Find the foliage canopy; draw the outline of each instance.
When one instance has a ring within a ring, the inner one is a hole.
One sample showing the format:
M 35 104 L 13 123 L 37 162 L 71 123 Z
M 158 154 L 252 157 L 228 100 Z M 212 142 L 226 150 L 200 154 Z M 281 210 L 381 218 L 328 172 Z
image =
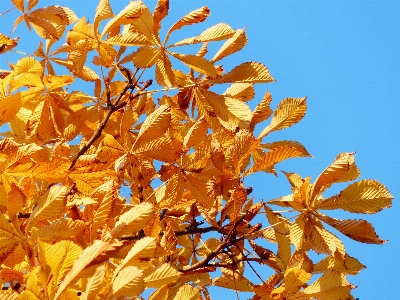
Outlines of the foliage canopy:
M 355 258 L 348 255 L 342 241 L 327 228 L 333 228 L 352 239 L 363 243 L 382 244 L 372 225 L 363 219 L 336 219 L 322 212 L 339 209 L 353 213 L 374 214 L 391 205 L 392 197 L 386 187 L 374 180 L 363 180 L 349 184 L 340 194 L 325 198 L 322 194 L 334 184 L 356 180 L 360 175 L 352 153 L 342 153 L 313 181 L 294 173 L 283 172 L 293 189 L 291 194 L 264 202 L 251 199 L 252 188 L 244 186 L 246 177 L 257 172 L 276 173 L 274 166 L 285 159 L 311 156 L 299 142 L 286 140 L 263 144 L 262 139 L 273 132 L 287 128 L 299 122 L 306 113 L 306 98 L 285 98 L 273 110 L 269 107 L 273 97 L 267 92 L 252 112 L 247 104 L 254 96 L 254 84 L 274 82 L 266 66 L 256 62 L 243 62 L 227 72 L 218 62 L 240 50 L 247 44 L 246 31 L 222 23 L 212 26 L 198 35 L 170 44 L 169 39 L 176 30 L 204 21 L 210 14 L 208 7 L 202 7 L 187 14 L 170 27 L 165 37 L 160 36 L 161 25 L 169 10 L 169 0 L 159 0 L 153 13 L 141 1 L 132 1 L 115 16 L 108 0 L 100 0 L 92 23 L 78 18 L 72 10 L 57 5 L 38 8 L 38 0 L 10 0 L 21 14 L 14 23 L 12 31 L 23 22 L 41 38 L 37 50 L 14 63 L 9 63 L 10 70 L 0 70 L 0 125 L 8 125 L 0 140 L 0 229 L 1 299 L 135 299 L 152 288 L 150 299 L 211 299 L 207 287 L 215 286 L 254 294 L 252 299 L 353 299 L 350 293 L 354 286 L 346 279 L 365 267 Z M 0 37 L 0 54 L 15 50 L 19 41 L 2 33 Z M 70 91 L 79 79 L 91 83 L 91 91 Z M 208 43 L 224 41 L 218 51 L 208 59 Z M 180 50 L 189 45 L 198 45 L 197 54 L 182 54 Z M 310 250 L 325 256 L 316 263 L 309 258 Z M 121 186 L 130 187 L 130 198 L 121 197 Z M 256 274 L 257 283 L 245 276 L 245 269 Z M 284 207 L 292 215 L 286 217 L 273 206 Z M 258 124 L 264 128 L 257 137 L 253 133 Z M 277 243 L 277 252 L 267 248 L 268 243 Z M 254 220 L 261 214 L 267 226 Z M 66 34 L 66 43 L 54 48 Z M 271 269 L 269 278 L 260 268 Z M 154 93 L 162 93 L 161 98 L 153 99 Z M 220 86 L 227 87 L 223 93 L 218 92 Z M 218 268 L 222 276 L 212 275 Z

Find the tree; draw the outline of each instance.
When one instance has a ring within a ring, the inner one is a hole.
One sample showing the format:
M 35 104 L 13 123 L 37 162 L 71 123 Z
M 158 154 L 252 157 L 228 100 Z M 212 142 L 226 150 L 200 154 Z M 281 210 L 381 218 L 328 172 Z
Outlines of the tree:
M 276 173 L 274 166 L 285 159 L 310 156 L 305 147 L 296 141 L 261 142 L 270 133 L 290 127 L 300 121 L 306 112 L 306 98 L 285 98 L 273 112 L 270 106 L 272 97 L 267 91 L 253 112 L 246 103 L 254 98 L 254 84 L 274 81 L 266 66 L 255 62 L 240 63 L 231 70 L 225 70 L 217 63 L 243 48 L 247 41 L 245 30 L 234 30 L 227 24 L 218 24 L 195 36 L 172 44 L 168 43 L 170 35 L 183 27 L 203 22 L 210 14 L 208 7 L 194 10 L 173 24 L 164 38 L 160 38 L 161 23 L 168 13 L 169 1 L 159 1 L 153 13 L 140 1 L 131 2 L 115 16 L 108 0 L 100 0 L 92 24 L 65 7 L 55 6 L 37 8 L 38 1 L 11 0 L 22 14 L 14 24 L 13 29 L 24 21 L 42 40 L 35 52 L 10 65 L 10 70 L 1 70 L 0 122 L 10 127 L 1 141 L 0 230 L 0 253 L 3 290 L 0 295 L 7 299 L 117 299 L 122 296 L 139 297 L 146 289 L 152 289 L 151 299 L 209 299 L 209 285 L 254 293 L 253 299 L 351 299 L 351 285 L 345 276 L 357 274 L 364 266 L 355 258 L 348 255 L 341 240 L 327 228 L 331 227 L 354 240 L 366 243 L 383 244 L 370 223 L 364 220 L 341 220 L 325 215 L 322 211 L 339 209 L 354 213 L 373 214 L 391 205 L 392 196 L 383 185 L 371 179 L 352 183 L 338 194 L 325 199 L 322 194 L 335 183 L 352 181 L 360 177 L 352 153 L 340 153 L 315 181 L 289 172 L 283 172 L 292 187 L 292 194 L 264 202 L 252 199 L 247 177 L 256 172 Z M 0 52 L 13 51 L 19 40 L 0 34 Z M 207 56 L 208 44 L 219 41 L 223 43 L 213 56 Z M 86 91 L 70 91 L 79 80 L 91 83 Z M 311 251 L 326 255 L 321 261 L 312 261 L 308 255 Z M 130 198 L 122 197 L 121 189 L 126 185 L 130 190 Z M 199 46 L 194 54 L 181 54 L 185 48 L 194 49 L 192 45 Z M 257 280 L 249 280 L 244 271 L 254 273 Z M 258 136 L 253 135 L 256 125 L 264 128 Z M 284 207 L 288 214 L 273 209 L 277 206 Z M 52 50 L 65 36 L 66 43 Z M 219 92 L 220 86 L 227 87 L 224 93 Z M 222 276 L 214 276 L 217 269 Z

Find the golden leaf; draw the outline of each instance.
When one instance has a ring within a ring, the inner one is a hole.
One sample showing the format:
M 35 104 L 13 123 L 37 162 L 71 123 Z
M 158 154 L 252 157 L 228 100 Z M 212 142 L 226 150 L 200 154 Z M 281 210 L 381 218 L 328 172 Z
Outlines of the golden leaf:
M 174 31 L 178 30 L 185 26 L 192 25 L 194 24 L 203 22 L 210 14 L 210 10 L 205 6 L 202 7 L 189 13 L 183 17 L 173 25 L 171 27 L 167 33 L 164 44 L 166 44 L 169 38 L 170 34 Z
M 169 126 L 171 120 L 171 116 L 170 112 L 172 107 L 166 105 L 162 105 L 150 115 L 146 119 L 143 123 L 138 134 L 137 139 L 135 145 L 139 145 L 139 141 L 144 141 L 153 140 L 158 138 L 164 135 Z
M 116 28 L 120 26 L 125 24 L 129 24 L 133 20 L 140 17 L 142 13 L 142 8 L 146 7 L 140 2 L 135 1 L 130 3 L 122 10 L 121 10 L 119 14 L 110 20 L 105 26 L 101 35 L 102 39 L 106 34 L 111 32 Z
M 63 218 L 54 221 L 48 225 L 44 226 L 40 228 L 32 234 L 32 239 L 41 238 L 39 239 L 45 242 L 52 242 L 56 240 L 69 239 L 75 237 L 79 233 L 81 233 L 86 226 L 85 222 L 80 220 L 75 220 L 68 218 Z
M 307 151 L 304 146 L 297 142 L 291 141 L 281 141 L 268 144 L 261 145 L 261 146 L 270 150 L 246 172 L 247 175 L 261 170 L 272 173 L 276 175 L 276 172 L 274 166 L 278 163 L 289 158 L 304 157 L 311 156 Z
M 171 87 L 174 83 L 174 78 L 175 76 L 172 67 L 172 65 L 168 57 L 164 51 L 160 54 L 160 56 L 158 60 L 157 60 L 155 73 L 155 77 L 156 81 L 158 84 L 167 88 Z
M 91 266 L 95 266 L 106 261 L 115 253 L 121 249 L 125 244 L 121 242 L 117 242 L 113 244 L 104 241 L 96 240 L 93 244 L 87 247 L 79 256 L 75 261 L 70 272 L 66 276 L 63 281 L 59 286 L 57 292 L 54 297 L 54 299 L 58 299 L 68 286 L 73 283 L 74 280 L 78 280 L 83 271 Z M 96 269 L 92 270 L 95 271 Z
M 168 15 L 169 5 L 169 0 L 158 0 L 157 4 L 154 10 L 153 25 L 153 29 L 155 34 L 158 35 L 159 31 L 161 27 L 161 21 Z
M 114 17 L 111 6 L 110 5 L 109 0 L 101 0 L 96 8 L 96 9 L 93 26 L 95 31 L 97 31 L 100 22 L 108 19 Z
M 182 286 L 181 286 L 173 299 L 174 300 L 200 300 L 202 299 L 199 289 L 197 289 L 191 286 L 191 285 L 186 284 Z
M 96 299 L 96 296 L 98 296 L 100 291 L 104 288 L 104 279 L 106 272 L 106 266 L 107 265 L 103 264 L 97 267 L 95 273 L 91 276 L 89 277 L 87 281 L 85 295 L 86 293 L 86 299 Z
M 340 220 L 326 216 L 318 215 L 319 219 L 325 222 L 339 231 L 350 238 L 363 243 L 380 244 L 387 242 L 379 238 L 376 233 L 372 225 L 368 221 L 364 220 Z
M 347 299 L 350 295 L 350 291 L 353 287 L 346 279 L 345 275 L 337 272 L 326 272 L 323 276 L 319 278 L 301 292 L 301 296 L 309 298 L 307 299 L 314 298 L 324 300 Z
M 334 183 L 345 182 L 357 179 L 360 174 L 358 169 L 356 165 L 355 165 L 353 153 L 342 153 L 336 157 L 334 162 L 320 174 L 313 185 L 311 193 L 311 197 L 313 198 L 328 188 Z
M 214 84 L 229 83 L 267 83 L 275 81 L 270 74 L 267 67 L 260 63 L 254 62 L 246 62 L 236 67 L 231 71 L 221 76 L 214 79 L 209 80 L 209 82 Z
M 346 254 L 343 259 L 330 256 L 326 257 L 316 264 L 315 264 L 313 269 L 315 273 L 324 273 L 327 271 L 336 271 L 345 274 L 355 275 L 359 273 L 365 266 L 358 261 L 357 259 L 350 256 Z
M 235 271 L 234 275 L 228 276 L 227 275 L 218 277 L 214 279 L 213 280 L 212 285 L 234 290 L 242 292 L 251 292 L 252 288 L 248 279 L 241 275 L 238 275 Z
M 243 101 L 248 101 L 252 99 L 253 99 L 254 95 L 255 95 L 254 84 L 250 83 L 233 83 L 222 95 L 233 98 Z
M 350 212 L 372 214 L 379 212 L 383 209 L 391 206 L 393 198 L 385 186 L 374 180 L 362 180 L 362 181 L 353 183 L 346 188 L 338 195 L 333 196 L 319 203 L 315 208 L 322 209 L 328 209 L 330 210 L 339 208 Z
M 15 6 L 16 8 L 22 12 L 24 12 L 24 0 L 11 0 L 11 1 Z
M 174 57 L 182 62 L 189 67 L 196 71 L 200 73 L 210 75 L 208 76 L 214 77 L 218 75 L 218 74 L 213 64 L 211 63 L 207 60 L 201 57 L 196 55 L 186 54 L 181 54 L 172 52 L 168 52 Z
M 66 204 L 66 198 L 69 192 L 69 188 L 65 186 L 60 186 L 54 185 L 47 190 L 39 199 L 36 207 L 32 212 L 28 222 L 27 228 L 31 227 L 41 220 L 50 220 L 55 218 L 61 215 L 64 208 Z
M 234 35 L 227 40 L 218 51 L 210 61 L 214 62 L 218 61 L 232 54 L 241 50 L 247 43 L 247 38 L 244 30 L 240 29 L 235 31 Z
M 171 283 L 177 280 L 181 275 L 182 274 L 169 264 L 167 262 L 156 267 L 148 276 L 144 278 L 145 286 L 147 288 L 152 288 L 150 287 L 159 288 L 163 286 L 163 285 Z
M 126 235 L 132 235 L 136 233 L 146 225 L 146 224 L 151 218 L 154 212 L 154 208 L 152 204 L 145 202 L 135 206 L 121 215 L 119 219 L 116 223 L 114 228 L 110 231 L 110 235 L 115 238 Z
M 82 249 L 77 245 L 71 241 L 61 241 L 55 244 L 50 244 L 39 242 L 39 251 L 40 249 L 39 257 L 43 257 L 43 261 L 42 263 L 43 267 L 47 266 L 51 269 L 48 272 L 48 276 L 47 289 L 50 297 L 54 297 L 54 295 L 58 287 L 59 282 L 61 281 L 67 271 L 69 271 L 75 261 L 81 253 Z
M 19 38 L 16 38 L 12 39 L 0 33 L 0 54 L 5 53 L 5 52 L 10 50 L 17 46 L 17 41 L 18 43 Z
M 195 122 L 190 128 L 185 136 L 183 140 L 183 145 L 186 149 L 190 149 L 193 146 L 198 144 L 204 139 L 207 134 L 208 129 L 208 125 L 204 118 L 201 118 Z
M 304 98 L 287 98 L 281 101 L 274 112 L 274 115 L 271 121 L 271 124 L 266 127 L 259 135 L 258 138 L 262 138 L 274 131 L 280 130 L 291 126 L 299 122 L 304 116 L 306 112 L 306 97 Z
M 148 38 L 144 35 L 140 33 L 136 32 L 128 32 L 118 35 L 114 36 L 106 40 L 105 43 L 112 44 L 110 45 L 129 46 L 147 46 L 152 45 L 152 42 L 148 40 Z
M 144 272 L 137 267 L 133 266 L 128 266 L 121 269 L 118 274 L 113 280 L 111 289 L 107 297 L 127 296 L 131 297 L 140 295 L 144 289 L 143 273 Z
M 149 68 L 153 66 L 157 61 L 158 60 L 160 55 L 161 55 L 161 50 L 156 48 L 150 47 L 140 47 L 133 57 L 133 61 L 134 65 L 138 68 Z
M 270 107 L 270 104 L 272 100 L 272 96 L 271 95 L 267 90 L 265 94 L 261 101 L 256 107 L 252 114 L 252 117 L 250 125 L 250 130 L 254 130 L 255 125 L 263 121 L 268 119 L 272 113 L 272 111 Z
M 214 41 L 224 40 L 229 38 L 232 37 L 235 32 L 229 25 L 222 23 L 213 26 L 209 28 L 203 32 L 198 36 L 197 37 L 187 38 L 181 41 L 175 43 L 169 46 L 169 48 L 179 46 L 193 44 L 201 43 L 205 42 Z

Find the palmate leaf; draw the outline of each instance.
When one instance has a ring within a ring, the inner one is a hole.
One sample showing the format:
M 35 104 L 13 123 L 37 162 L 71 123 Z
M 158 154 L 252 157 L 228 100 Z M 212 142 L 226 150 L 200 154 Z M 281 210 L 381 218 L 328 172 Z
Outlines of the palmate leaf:
M 258 138 L 262 138 L 274 131 L 280 130 L 291 126 L 299 122 L 304 116 L 306 112 L 306 98 L 286 98 L 279 103 L 275 111 L 270 125 L 269 125 L 259 134 Z
M 227 40 L 218 51 L 210 61 L 214 62 L 218 61 L 232 54 L 241 50 L 247 43 L 247 38 L 245 32 L 245 31 L 240 29 L 235 31 L 234 35 Z

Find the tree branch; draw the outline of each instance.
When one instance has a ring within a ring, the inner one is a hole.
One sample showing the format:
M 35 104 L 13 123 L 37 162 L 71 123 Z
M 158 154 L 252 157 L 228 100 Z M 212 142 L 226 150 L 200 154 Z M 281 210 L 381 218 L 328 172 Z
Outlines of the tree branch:
M 128 83 L 121 92 L 116 99 L 112 105 L 108 107 L 108 110 L 102 121 L 98 125 L 92 136 L 89 140 L 79 151 L 73 159 L 69 168 L 70 171 L 73 168 L 80 156 L 82 156 L 93 144 L 100 136 L 106 125 L 109 119 L 114 112 L 125 106 L 129 102 L 125 101 L 119 103 L 122 98 L 128 90 L 132 90 L 136 87 L 136 83 Z M 142 88 L 137 91 L 133 96 L 128 99 L 131 101 L 141 95 L 143 90 L 150 86 L 152 84 L 152 80 L 147 80 Z

